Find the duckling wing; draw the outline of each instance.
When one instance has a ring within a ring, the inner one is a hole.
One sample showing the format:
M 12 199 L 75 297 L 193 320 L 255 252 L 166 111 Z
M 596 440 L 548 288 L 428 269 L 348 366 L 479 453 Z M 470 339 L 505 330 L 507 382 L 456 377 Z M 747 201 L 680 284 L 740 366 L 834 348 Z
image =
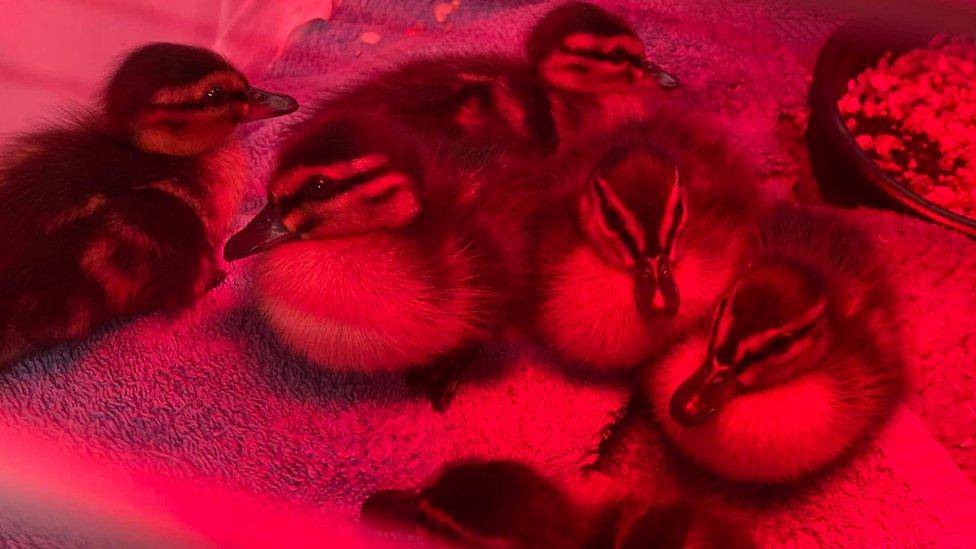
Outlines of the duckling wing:
M 15 258 L 6 250 L 0 284 L 4 289 L 0 297 L 0 314 L 26 339 L 36 344 L 46 344 L 83 335 L 91 328 L 114 317 L 179 306 L 188 303 L 204 291 L 214 271 L 214 255 L 200 220 L 192 209 L 176 197 L 156 188 L 141 188 L 113 196 L 98 195 L 80 207 L 69 208 L 28 229 L 17 228 L 26 239 L 18 245 L 19 253 Z
M 25 256 L 25 251 L 56 228 L 87 216 L 108 199 L 134 188 L 165 178 L 192 173 L 193 161 L 142 153 L 133 149 L 117 138 L 105 132 L 92 119 L 80 118 L 68 125 L 21 136 L 6 147 L 0 165 L 0 206 L 5 215 L 0 216 L 0 231 L 6 244 L 0 252 L 0 271 L 4 271 Z

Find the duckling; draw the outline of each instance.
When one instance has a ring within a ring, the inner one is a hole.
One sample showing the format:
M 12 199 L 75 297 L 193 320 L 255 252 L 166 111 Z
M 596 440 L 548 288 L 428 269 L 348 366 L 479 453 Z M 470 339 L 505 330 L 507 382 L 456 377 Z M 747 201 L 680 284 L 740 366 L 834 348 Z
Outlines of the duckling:
M 108 319 L 186 305 L 223 279 L 217 253 L 243 193 L 243 158 L 230 140 L 237 124 L 292 112 L 298 107 L 293 99 L 254 88 L 226 60 L 210 50 L 176 44 L 156 43 L 137 48 L 125 58 L 107 83 L 102 111 L 83 114 L 60 126 L 21 136 L 8 147 L 0 171 L 0 205 L 7 213 L 0 221 L 6 244 L 0 252 L 0 363 L 8 363 L 40 347 L 84 336 Z
M 678 79 L 647 58 L 644 44 L 633 28 L 621 18 L 595 5 L 585 2 L 572 1 L 558 6 L 542 18 L 532 30 L 526 43 L 526 51 L 530 67 L 547 89 L 561 135 L 589 139 L 592 134 L 612 129 L 621 122 L 645 114 L 648 102 L 663 99 L 659 91 L 670 91 L 680 86 Z
M 507 328 L 511 320 L 524 317 L 528 259 L 518 207 L 485 206 L 469 199 L 458 171 L 416 142 L 411 132 L 399 131 L 396 123 L 346 113 L 318 117 L 294 133 L 280 152 L 277 170 L 270 182 L 267 207 L 225 245 L 225 259 L 235 260 L 264 251 L 255 268 L 257 301 L 272 328 L 288 346 L 326 368 L 357 371 L 419 372 L 410 378 L 430 393 L 435 409 L 444 410 L 455 392 L 459 374 L 484 343 Z
M 902 396 L 905 367 L 901 354 L 892 293 L 877 255 L 861 234 L 826 212 L 785 208 L 772 214 L 762 225 L 757 246 L 729 292 L 719 300 L 710 325 L 691 336 L 660 363 L 649 368 L 641 388 L 653 405 L 654 413 L 678 450 L 712 472 L 736 481 L 772 483 L 794 481 L 824 468 L 842 456 L 881 424 Z
M 561 162 L 563 169 L 555 177 L 564 181 L 548 217 L 539 222 L 547 227 L 538 256 L 539 299 L 535 330 L 548 345 L 572 364 L 589 369 L 618 372 L 633 367 L 661 351 L 705 317 L 717 298 L 724 292 L 755 229 L 755 213 L 766 206 L 755 185 L 758 180 L 745 159 L 701 120 L 657 114 L 624 125 L 600 143 L 591 143 Z
M 617 105 L 626 95 L 635 97 L 646 89 L 644 47 L 634 31 L 621 19 L 592 4 L 574 3 L 556 8 L 536 25 L 526 45 L 529 60 L 499 54 L 453 55 L 417 59 L 370 76 L 319 106 L 321 112 L 359 111 L 395 121 L 426 136 L 445 137 L 455 145 L 453 158 L 460 167 L 479 170 L 484 162 L 503 164 L 524 158 L 543 159 L 578 132 L 595 128 L 594 119 L 609 125 L 607 105 Z M 588 69 L 585 73 L 574 72 L 580 62 Z M 567 42 L 573 50 L 562 50 Z M 572 71 L 572 82 L 564 75 Z
M 648 504 L 617 495 L 603 486 L 580 489 L 572 482 L 555 482 L 524 463 L 503 461 L 467 461 L 449 465 L 431 482 L 417 490 L 385 490 L 371 494 L 360 508 L 363 521 L 372 527 L 385 530 L 410 530 L 470 547 L 546 548 L 565 549 L 596 547 L 631 549 L 651 547 L 720 547 L 747 548 L 755 546 L 748 532 L 737 522 L 714 510 L 680 499 Z

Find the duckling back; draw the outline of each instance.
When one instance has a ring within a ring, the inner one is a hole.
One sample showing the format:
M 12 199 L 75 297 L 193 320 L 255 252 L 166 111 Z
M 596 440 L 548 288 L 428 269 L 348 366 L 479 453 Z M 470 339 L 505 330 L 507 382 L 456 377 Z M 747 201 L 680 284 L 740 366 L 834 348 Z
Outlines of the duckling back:
M 695 504 L 680 498 L 665 498 L 649 504 L 645 498 L 607 492 L 593 485 L 582 491 L 572 483 L 548 478 L 529 465 L 512 461 L 467 461 L 448 465 L 432 481 L 416 489 L 380 491 L 370 496 L 361 508 L 363 521 L 376 528 L 418 530 L 446 541 L 473 547 L 562 548 L 608 547 L 621 548 L 656 547 L 753 547 L 754 543 L 745 528 L 715 507 Z

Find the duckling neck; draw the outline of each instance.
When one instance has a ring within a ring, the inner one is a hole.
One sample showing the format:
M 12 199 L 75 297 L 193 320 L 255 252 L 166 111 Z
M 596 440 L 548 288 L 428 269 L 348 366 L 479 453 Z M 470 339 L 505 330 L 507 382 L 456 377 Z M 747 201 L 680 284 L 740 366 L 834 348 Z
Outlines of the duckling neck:
M 238 143 L 232 140 L 224 145 L 195 156 L 178 156 L 142 151 L 129 144 L 125 145 L 132 153 L 133 169 L 143 171 L 140 184 L 161 190 L 180 199 L 195 211 L 204 227 L 209 241 L 214 250 L 219 250 L 227 236 L 234 217 L 244 197 L 246 176 L 244 155 Z
M 646 109 L 644 102 L 638 94 L 602 94 L 598 95 L 565 91 L 552 91 L 549 98 L 558 135 L 567 143 L 573 143 L 580 137 L 587 139 L 594 133 L 600 133 L 611 130 L 627 120 L 639 119 Z

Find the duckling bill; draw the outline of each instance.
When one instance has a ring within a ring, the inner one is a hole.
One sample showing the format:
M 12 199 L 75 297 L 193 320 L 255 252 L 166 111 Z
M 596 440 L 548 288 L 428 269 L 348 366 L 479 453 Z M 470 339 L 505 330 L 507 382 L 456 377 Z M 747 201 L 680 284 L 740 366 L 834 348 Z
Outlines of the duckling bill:
M 269 203 L 242 229 L 231 237 L 226 244 L 224 250 L 224 258 L 228 261 L 236 261 L 271 249 L 281 244 L 300 238 L 300 233 L 294 232 L 283 224 L 281 208 L 277 204 Z
M 292 98 L 251 87 L 244 76 L 218 54 L 206 49 L 158 42 L 130 52 L 110 78 L 99 110 L 83 113 L 58 126 L 22 136 L 8 146 L 0 173 L 0 205 L 7 213 L 0 222 L 7 243 L 0 252 L 0 363 L 8 363 L 38 348 L 83 336 L 109 319 L 187 305 L 223 279 L 218 253 L 243 193 L 244 163 L 231 135 L 239 124 L 292 113 L 299 107 Z

